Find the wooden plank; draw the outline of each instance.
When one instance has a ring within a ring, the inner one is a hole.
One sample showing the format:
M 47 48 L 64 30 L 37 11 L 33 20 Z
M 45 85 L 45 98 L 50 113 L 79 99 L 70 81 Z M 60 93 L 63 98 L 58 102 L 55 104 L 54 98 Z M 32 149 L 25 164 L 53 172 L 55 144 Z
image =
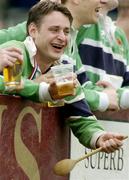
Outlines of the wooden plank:
M 39 103 L 35 103 L 30 101 L 24 100 L 18 97 L 8 96 L 0 96 L 0 179 L 3 180 L 56 180 L 68 180 L 68 176 L 66 177 L 60 177 L 53 174 L 52 168 L 56 162 L 69 156 L 69 129 L 65 125 L 63 120 L 59 114 L 59 108 L 53 108 L 43 107 L 43 105 Z

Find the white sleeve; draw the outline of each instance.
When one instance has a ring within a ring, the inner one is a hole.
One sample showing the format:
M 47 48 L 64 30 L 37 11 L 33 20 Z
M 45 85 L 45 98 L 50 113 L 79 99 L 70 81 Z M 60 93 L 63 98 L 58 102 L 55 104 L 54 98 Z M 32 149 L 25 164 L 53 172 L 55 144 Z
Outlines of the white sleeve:
M 49 84 L 45 82 L 41 82 L 43 83 L 40 83 L 39 88 L 39 98 L 40 102 L 51 101 L 53 101 L 50 94 L 48 88 L 49 90 Z
M 102 112 L 106 111 L 109 105 L 109 100 L 107 94 L 102 92 L 97 92 L 99 95 L 99 103 L 98 110 Z
M 129 90 L 127 89 L 125 89 L 122 94 L 120 100 L 120 107 L 123 109 L 125 109 L 129 108 Z

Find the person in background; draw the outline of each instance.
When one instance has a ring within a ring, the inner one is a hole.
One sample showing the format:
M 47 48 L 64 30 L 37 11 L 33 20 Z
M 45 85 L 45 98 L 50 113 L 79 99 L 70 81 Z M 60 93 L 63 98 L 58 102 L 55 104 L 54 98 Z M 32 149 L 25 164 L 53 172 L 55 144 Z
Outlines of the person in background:
M 27 31 L 29 36 L 27 36 L 24 42 L 15 41 L 11 41 L 4 44 L 1 47 L 11 46 L 15 44 L 15 46 L 21 48 L 24 57 L 23 66 L 23 76 L 28 79 L 33 72 L 34 67 L 35 68 L 34 64 L 37 64 L 36 69 L 36 74 L 33 75 L 33 79 L 40 75 L 50 71 L 50 67 L 54 65 L 57 61 L 59 64 L 68 63 L 67 59 L 63 58 L 67 56 L 61 56 L 64 50 L 67 45 L 69 36 L 70 29 L 70 25 L 72 21 L 72 17 L 70 13 L 67 8 L 63 6 L 56 3 L 53 3 L 49 1 L 45 1 L 38 3 L 30 9 L 27 25 Z M 62 116 L 64 116 L 68 125 L 70 126 L 74 134 L 84 146 L 92 148 L 103 147 L 102 151 L 108 152 L 113 152 L 121 147 L 124 136 L 120 134 L 105 132 L 91 112 L 85 100 L 82 89 L 79 84 L 76 90 L 76 95 L 70 97 L 65 99 L 65 106 L 61 107 Z M 100 2 L 97 0 L 97 6 L 99 7 Z M 81 7 L 84 7 L 84 2 L 82 2 Z M 44 35 L 44 38 L 41 37 Z
M 24 23 L 19 23 L 18 25 L 11 27 L 10 27 L 7 29 L 1 29 L 0 32 L 0 44 L 4 43 L 10 40 L 15 40 L 15 39 L 19 41 L 23 41 L 25 38 L 27 34 L 26 29 L 26 22 L 22 22 Z
M 128 24 L 129 20 L 129 0 L 119 0 L 118 14 L 117 15 L 116 25 L 122 29 L 123 29 L 123 30 L 125 33 L 129 43 L 129 22 Z
M 128 84 L 129 86 L 129 75 L 128 68 L 129 52 L 129 48 L 127 40 L 122 30 L 114 25 L 114 23 L 107 15 L 108 12 L 118 6 L 118 0 L 108 0 L 103 6 L 101 13 L 100 19 L 99 23 L 94 25 L 84 26 L 80 28 L 77 38 L 77 42 L 79 49 L 79 53 L 81 57 L 82 62 L 84 65 L 85 70 L 90 81 L 89 86 L 87 82 L 89 90 L 84 88 L 85 94 L 86 94 L 86 98 L 90 106 L 93 111 L 117 110 L 120 108 L 125 109 L 129 108 L 129 103 L 125 100 L 129 95 Z M 112 101 L 116 102 L 116 106 L 112 106 Z M 100 86 L 100 88 L 97 87 Z

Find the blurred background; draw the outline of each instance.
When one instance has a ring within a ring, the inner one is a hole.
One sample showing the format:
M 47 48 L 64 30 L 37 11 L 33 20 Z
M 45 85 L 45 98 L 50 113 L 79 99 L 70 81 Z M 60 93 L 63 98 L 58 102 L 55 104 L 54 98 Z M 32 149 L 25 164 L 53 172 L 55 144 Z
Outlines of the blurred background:
M 16 24 L 24 21 L 24 19 L 25 21 L 27 16 L 28 10 L 29 8 L 39 1 L 40 0 L 0 0 L 0 29 L 9 27 L 10 26 L 16 25 Z
M 0 29 L 5 28 L 18 24 L 18 23 L 22 22 L 27 19 L 27 15 L 29 8 L 39 1 L 40 0 L 0 0 Z M 115 9 L 114 11 L 109 14 L 114 18 L 112 19 L 115 19 L 117 11 Z

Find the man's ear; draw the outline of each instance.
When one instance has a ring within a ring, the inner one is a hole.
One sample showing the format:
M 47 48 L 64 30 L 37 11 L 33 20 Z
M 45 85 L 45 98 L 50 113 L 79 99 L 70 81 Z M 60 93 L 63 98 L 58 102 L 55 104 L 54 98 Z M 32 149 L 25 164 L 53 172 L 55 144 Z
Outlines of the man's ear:
M 37 27 L 34 23 L 30 23 L 28 27 L 28 31 L 30 36 L 34 38 L 37 31 Z

